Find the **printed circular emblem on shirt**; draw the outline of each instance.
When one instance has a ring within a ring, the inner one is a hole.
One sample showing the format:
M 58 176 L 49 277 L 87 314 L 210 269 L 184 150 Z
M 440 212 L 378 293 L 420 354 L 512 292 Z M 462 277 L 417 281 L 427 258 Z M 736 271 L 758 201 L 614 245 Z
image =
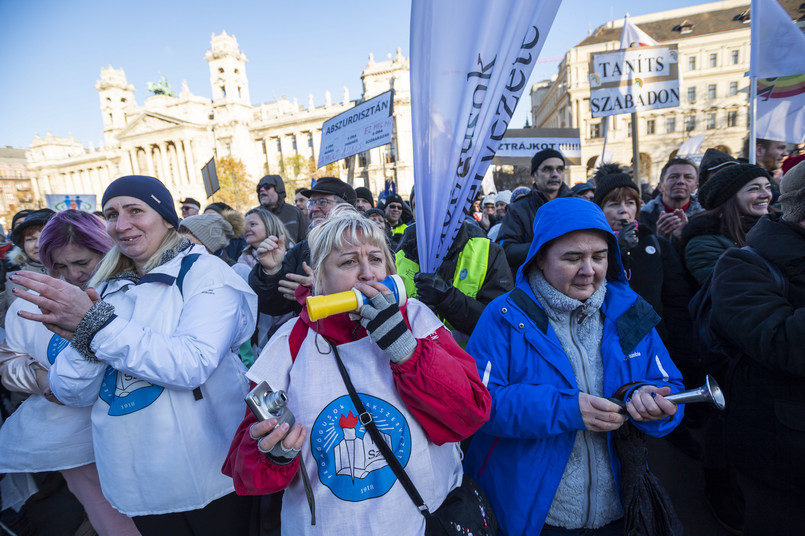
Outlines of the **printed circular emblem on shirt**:
M 466 269 L 462 269 L 459 274 L 459 278 L 462 280 L 467 278 L 466 277 L 468 276 L 468 270 Z
M 56 334 L 51 337 L 47 349 L 47 359 L 51 365 L 54 363 L 56 358 L 61 351 L 69 345 L 69 341 Z
M 648 254 L 655 254 L 656 252 L 656 250 L 654 246 L 653 246 L 650 245 L 645 248 L 645 252 Z
M 126 415 L 145 408 L 155 401 L 164 390 L 164 387 L 154 385 L 147 381 L 135 377 L 108 366 L 100 390 L 99 397 L 110 405 L 107 415 L 114 416 Z
M 389 491 L 397 479 L 369 433 L 361 423 L 356 409 L 348 395 L 344 395 L 327 405 L 316 419 L 311 431 L 311 448 L 317 467 L 319 480 L 339 498 L 346 501 L 357 502 L 381 496 Z M 365 394 L 358 394 L 384 439 L 404 468 L 411 455 L 411 433 L 405 417 L 390 402 Z

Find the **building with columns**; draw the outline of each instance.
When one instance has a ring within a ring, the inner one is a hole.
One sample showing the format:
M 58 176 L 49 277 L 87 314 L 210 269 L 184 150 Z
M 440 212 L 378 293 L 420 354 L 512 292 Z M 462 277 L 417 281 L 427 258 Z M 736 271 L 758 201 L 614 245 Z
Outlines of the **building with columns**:
M 678 44 L 681 106 L 637 113 L 641 176 L 653 184 L 658 181 L 661 168 L 686 139 L 696 135 L 704 135 L 701 152 L 710 147 L 717 148 L 736 157 L 741 156 L 749 125 L 749 79 L 743 75 L 749 70 L 750 38 L 749 0 L 726 0 L 628 18 L 661 45 Z M 531 90 L 532 124 L 539 128 L 579 128 L 582 150 L 581 166 L 571 166 L 570 181 L 575 182 L 586 180 L 593 172 L 604 146 L 604 121 L 609 121 L 605 152 L 613 152 L 612 160 L 629 166 L 632 161 L 631 114 L 614 115 L 608 118 L 593 118 L 590 111 L 588 73 L 591 54 L 618 49 L 623 25 L 623 19 L 604 24 L 566 53 L 555 77 L 534 85 Z M 805 14 L 805 5 L 799 0 L 779 0 L 795 20 Z
M 341 102 L 334 102 L 327 92 L 324 106 L 316 107 L 311 94 L 306 107 L 284 97 L 276 101 L 252 106 L 246 69 L 247 57 L 239 48 L 236 38 L 224 32 L 212 35 L 210 48 L 204 56 L 209 65 L 212 100 L 193 94 L 184 82 L 177 96 L 169 90 L 147 97 L 141 107 L 136 103 L 134 86 L 128 82 L 123 69 L 103 68 L 96 84 L 103 121 L 104 141 L 101 147 L 85 146 L 72 137 L 36 136 L 28 152 L 28 171 L 33 181 L 33 196 L 44 206 L 44 194 L 95 194 L 99 201 L 105 187 L 116 177 L 129 174 L 154 175 L 164 182 L 177 200 L 187 196 L 202 200 L 206 198 L 200 170 L 211 158 L 230 155 L 244 162 L 250 180 L 255 182 L 266 173 L 275 173 L 283 176 L 289 189 L 296 181 L 309 180 L 309 174 L 296 176 L 287 161 L 302 162 L 314 170 L 320 144 L 322 124 L 328 119 L 391 88 L 395 90 L 393 107 L 394 121 L 394 143 L 359 154 L 350 175 L 345 160 L 328 169 L 357 186 L 366 185 L 375 192 L 381 191 L 387 179 L 396 179 L 399 191 L 408 193 L 413 185 L 413 160 L 408 59 L 398 49 L 395 58 L 376 63 L 371 55 L 362 73 L 363 92 L 359 99 L 350 100 L 346 87 Z

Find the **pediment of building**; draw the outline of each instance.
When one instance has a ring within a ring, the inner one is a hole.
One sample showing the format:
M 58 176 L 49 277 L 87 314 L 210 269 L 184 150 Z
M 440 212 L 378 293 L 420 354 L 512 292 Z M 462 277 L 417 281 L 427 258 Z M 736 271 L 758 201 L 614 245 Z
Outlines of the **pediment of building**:
M 158 131 L 162 131 L 178 127 L 191 126 L 195 127 L 196 125 L 187 121 L 166 115 L 153 112 L 144 112 L 135 117 L 128 125 L 121 130 L 116 137 L 120 139 Z

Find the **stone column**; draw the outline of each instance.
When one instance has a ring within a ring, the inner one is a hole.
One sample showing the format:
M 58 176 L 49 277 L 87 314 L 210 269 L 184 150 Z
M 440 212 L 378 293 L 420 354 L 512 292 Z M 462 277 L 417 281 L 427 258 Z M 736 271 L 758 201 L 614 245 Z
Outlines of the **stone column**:
M 177 166 L 181 184 L 185 185 L 190 183 L 189 182 L 187 174 L 185 155 L 184 148 L 184 142 L 182 139 L 175 143 L 176 153 Z
M 146 160 L 148 168 L 147 174 L 152 176 L 156 175 L 155 165 L 152 154 L 153 147 L 151 145 L 147 145 L 144 149 L 145 149 Z
M 159 147 L 160 151 L 160 155 L 162 164 L 162 172 L 165 177 L 158 177 L 164 184 L 169 185 L 175 185 L 176 182 L 173 177 L 171 171 L 169 163 L 168 150 L 168 146 L 167 142 L 163 142 Z

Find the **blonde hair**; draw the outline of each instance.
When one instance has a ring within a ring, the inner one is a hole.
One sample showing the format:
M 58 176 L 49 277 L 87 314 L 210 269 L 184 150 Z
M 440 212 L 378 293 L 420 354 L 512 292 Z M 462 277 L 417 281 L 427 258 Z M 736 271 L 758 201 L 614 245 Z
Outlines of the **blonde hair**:
M 324 263 L 328 255 L 334 250 L 342 250 L 351 245 L 358 245 L 368 243 L 378 247 L 383 253 L 385 267 L 388 275 L 396 274 L 396 268 L 395 263 L 387 244 L 386 237 L 382 230 L 370 220 L 359 213 L 355 208 L 348 204 L 338 204 L 330 213 L 326 220 L 311 230 L 308 236 L 311 264 L 314 280 L 314 292 L 322 286 Z
M 253 214 L 258 216 L 263 223 L 266 231 L 266 236 L 274 236 L 278 237 L 285 236 L 285 244 L 286 250 L 291 248 L 294 244 L 293 240 L 283 222 L 275 215 L 266 209 L 258 207 L 250 210 L 246 213 L 246 217 Z M 243 251 L 252 252 L 253 246 L 249 246 Z M 246 222 L 244 216 L 244 229 Z
M 103 258 L 98 267 L 88 286 L 93 288 L 104 282 L 121 273 L 134 271 L 136 273 L 136 268 L 133 261 L 128 257 L 122 254 L 118 246 L 116 244 Z M 175 229 L 171 227 L 167 231 L 158 249 L 148 260 L 144 266 L 144 272 L 148 272 L 157 266 L 162 256 L 165 252 L 178 246 L 185 238 Z
M 246 224 L 245 216 L 234 210 L 224 210 L 220 212 L 220 216 L 230 224 L 232 228 L 235 237 L 242 237 L 245 230 Z

